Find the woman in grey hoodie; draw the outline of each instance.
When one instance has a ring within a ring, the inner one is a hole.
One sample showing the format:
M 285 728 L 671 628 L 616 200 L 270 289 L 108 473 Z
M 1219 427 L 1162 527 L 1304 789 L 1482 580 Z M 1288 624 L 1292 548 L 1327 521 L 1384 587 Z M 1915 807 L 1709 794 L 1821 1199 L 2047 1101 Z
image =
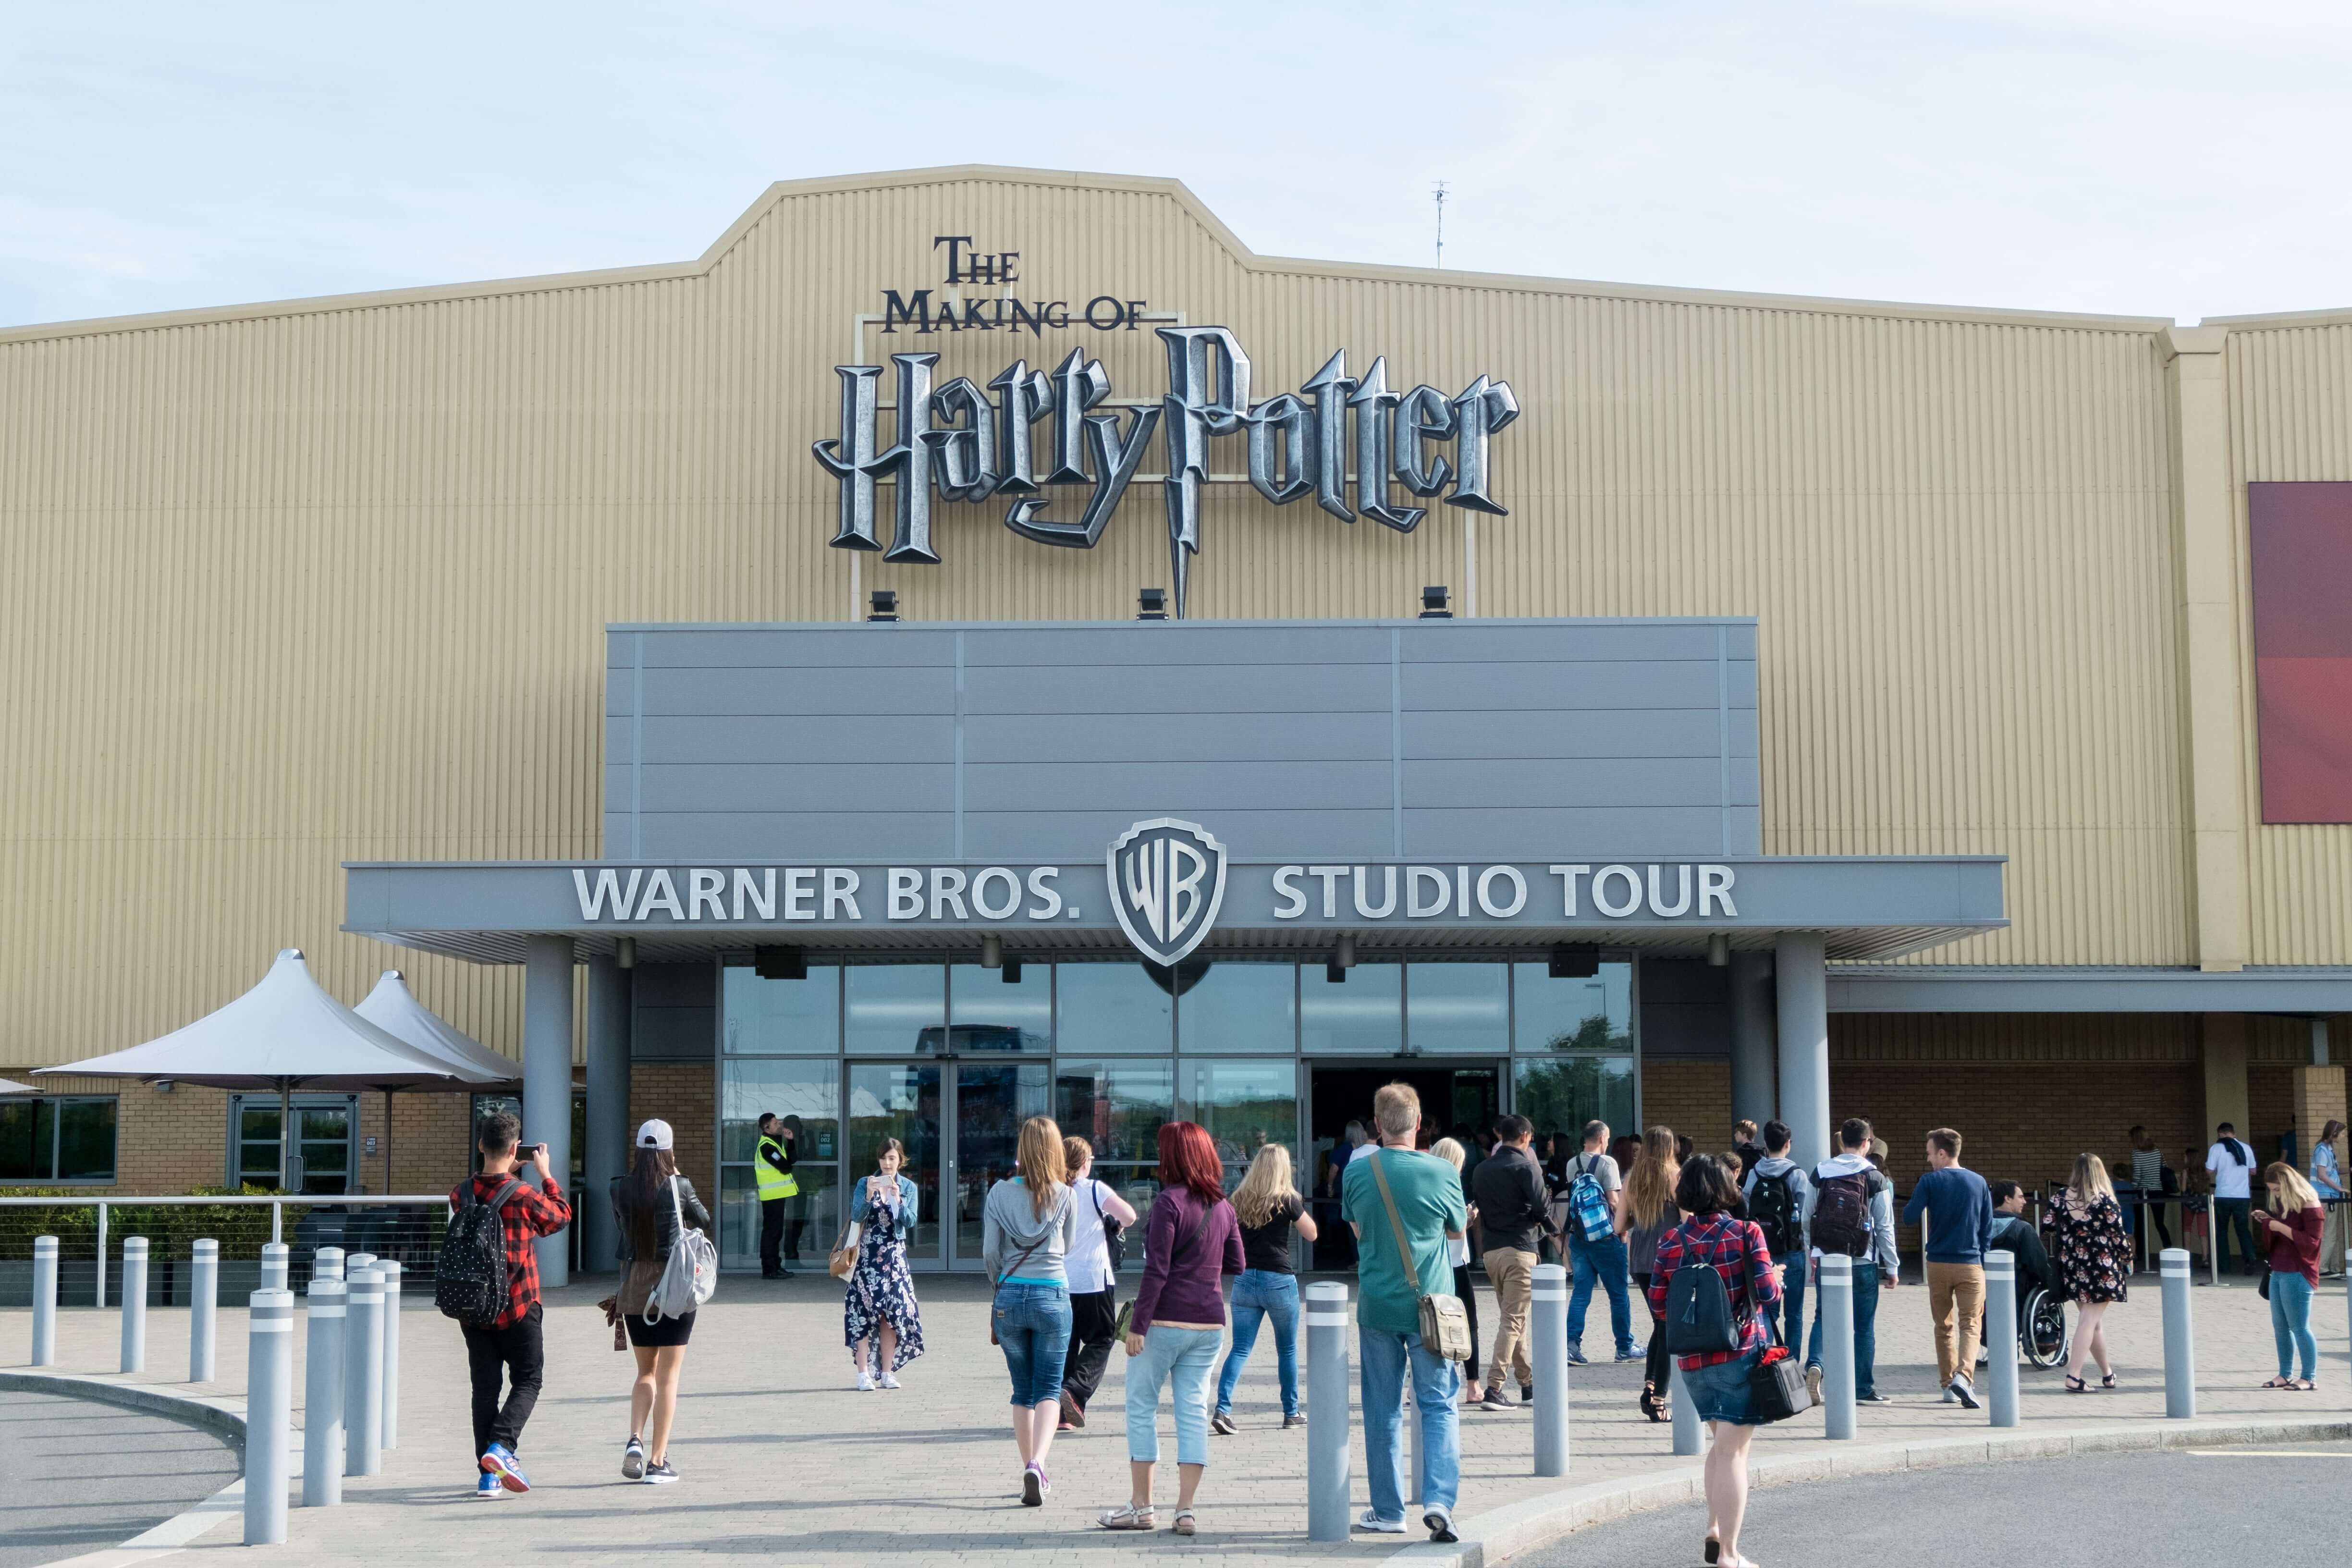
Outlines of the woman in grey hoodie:
M 1077 1209 L 1066 1176 L 1062 1133 L 1053 1119 L 1037 1115 L 1022 1124 L 1015 1160 L 1020 1173 L 992 1186 L 983 1206 L 983 1263 L 996 1290 L 992 1306 L 992 1339 L 1003 1348 L 1012 1380 L 1014 1434 L 1024 1467 L 1022 1497 L 1025 1506 L 1040 1506 L 1051 1485 L 1044 1462 L 1058 1423 L 1061 1382 L 1073 1321 L 1065 1260 L 1075 1239 Z

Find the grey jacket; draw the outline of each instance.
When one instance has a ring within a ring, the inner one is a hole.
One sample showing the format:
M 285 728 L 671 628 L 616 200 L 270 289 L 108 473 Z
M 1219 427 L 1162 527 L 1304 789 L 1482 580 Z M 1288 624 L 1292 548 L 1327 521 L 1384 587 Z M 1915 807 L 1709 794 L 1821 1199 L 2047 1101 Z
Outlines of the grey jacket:
M 649 1262 L 666 1262 L 677 1238 L 677 1209 L 682 1206 L 687 1224 L 709 1236 L 713 1231 L 712 1218 L 697 1196 L 690 1181 L 681 1174 L 675 1177 L 679 1203 L 674 1205 L 667 1191 L 660 1194 L 654 1205 L 657 1250 Z M 609 1192 L 616 1224 L 616 1257 L 622 1264 L 636 1261 L 633 1239 L 635 1228 L 634 1215 L 628 1202 L 631 1193 L 631 1177 L 614 1177 Z
M 991 1282 L 1001 1281 L 1009 1272 L 1025 1280 L 1067 1280 L 1065 1259 L 1075 1240 L 1076 1210 L 1071 1188 L 1058 1187 L 1043 1217 L 1036 1216 L 1028 1186 L 1017 1177 L 998 1182 L 992 1187 L 984 1203 L 982 1258 Z

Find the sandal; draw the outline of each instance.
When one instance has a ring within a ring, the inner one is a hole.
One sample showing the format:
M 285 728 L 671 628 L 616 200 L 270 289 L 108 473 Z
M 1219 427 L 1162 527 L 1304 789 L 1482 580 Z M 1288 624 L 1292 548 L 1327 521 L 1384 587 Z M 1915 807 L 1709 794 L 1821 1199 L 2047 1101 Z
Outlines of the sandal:
M 1188 1508 L 1178 1510 L 1174 1516 L 1171 1527 L 1173 1533 L 1189 1537 L 1196 1534 L 1196 1523 L 1193 1510 Z
M 2317 1386 L 2315 1381 L 2311 1379 L 2298 1379 L 2290 1383 L 2287 1386 L 2295 1391 L 2315 1391 Z
M 1638 1395 L 1638 1405 L 1643 1415 L 1654 1425 L 1666 1419 L 1664 1400 L 1652 1389 L 1645 1386 Z
M 2103 1391 L 2116 1391 L 2118 1386 L 2116 1374 L 2110 1372 L 2102 1375 L 2100 1386 Z
M 2290 1378 L 2278 1378 L 2274 1377 L 2260 1385 L 2262 1390 L 2288 1390 L 2294 1388 L 2295 1381 Z
M 1103 1529 L 1114 1531 L 1149 1531 L 1155 1528 L 1154 1510 L 1150 1505 L 1137 1506 L 1130 1504 L 1097 1516 L 1097 1525 Z
M 1703 1556 L 1704 1563 L 1710 1565 L 1718 1564 L 1720 1551 L 1720 1542 L 1714 1535 L 1705 1538 Z
M 2088 1392 L 2087 1383 L 2083 1377 L 2069 1374 L 2063 1381 L 2064 1391 L 2070 1394 L 2084 1394 Z

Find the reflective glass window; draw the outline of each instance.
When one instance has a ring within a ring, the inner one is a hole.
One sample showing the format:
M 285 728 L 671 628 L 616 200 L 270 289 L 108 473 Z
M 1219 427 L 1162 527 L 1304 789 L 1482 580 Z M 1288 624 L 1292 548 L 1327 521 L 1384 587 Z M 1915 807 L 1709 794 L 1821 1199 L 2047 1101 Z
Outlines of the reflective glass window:
M 992 969 L 975 964 L 955 964 L 950 971 L 950 1019 L 949 1035 L 953 1052 L 959 1056 L 1021 1053 L 1044 1054 L 1051 1050 L 1053 966 L 1041 963 L 1020 964 L 1017 979 L 1008 980 L 1014 969 Z
M 894 1064 L 856 1063 L 849 1066 L 847 1163 L 843 1167 L 845 1190 L 851 1190 L 859 1179 L 877 1173 L 878 1154 L 886 1139 L 897 1139 L 906 1155 L 900 1173 L 911 1180 L 917 1187 L 917 1226 L 908 1246 L 910 1260 L 941 1262 L 941 1185 L 946 1160 L 945 1089 L 947 1067 L 938 1063 Z
M 1207 963 L 1187 985 L 1181 979 L 1197 959 L 1179 967 L 1178 1040 L 1181 1051 L 1290 1055 L 1296 1050 L 1297 965 L 1287 961 L 1275 963 L 1219 961 Z
M 1503 963 L 1414 963 L 1409 966 L 1406 982 L 1407 1037 L 1414 1053 L 1504 1055 L 1509 1048 L 1509 970 Z
M 1517 1051 L 1546 1053 L 1573 1050 L 1630 1051 L 1633 1047 L 1631 994 L 1633 964 L 1625 961 L 1602 962 L 1596 975 L 1583 978 L 1552 979 L 1547 963 L 1522 963 L 1514 965 L 1515 1045 Z
M 1160 1124 L 1174 1118 L 1174 1064 L 1166 1058 L 1089 1061 L 1063 1058 L 1055 1062 L 1054 1080 L 1054 1116 L 1066 1133 L 1085 1137 L 1095 1150 L 1095 1175 L 1116 1188 L 1140 1210 L 1157 1194 L 1157 1140 Z
M 1328 980 L 1325 965 L 1310 963 L 1298 966 L 1302 1048 L 1309 1054 L 1391 1056 L 1402 1052 L 1403 1041 L 1402 965 L 1392 963 L 1359 963 L 1339 984 Z
M 844 1002 L 845 1047 L 849 1055 L 938 1055 L 945 1045 L 945 967 L 938 964 L 857 964 L 845 967 Z
M 1294 1184 L 1299 1184 L 1301 1166 L 1297 1139 L 1297 1063 L 1288 1057 L 1274 1059 L 1244 1060 L 1185 1059 L 1179 1067 L 1180 1090 L 1176 1115 L 1200 1123 L 1209 1131 L 1218 1149 L 1228 1193 L 1237 1185 L 1257 1151 L 1268 1143 L 1281 1144 L 1292 1154 Z
M 1066 963 L 1055 964 L 1057 1050 L 1064 1054 L 1089 1057 L 1107 1054 L 1163 1055 L 1172 1048 L 1173 1002 L 1170 990 L 1139 962 L 1093 963 Z
M 834 1061 L 731 1058 L 722 1062 L 719 1117 L 719 1156 L 721 1163 L 720 1247 L 724 1267 L 747 1267 L 758 1263 L 762 1215 L 757 1194 L 756 1155 L 759 1117 L 772 1111 L 796 1131 L 790 1144 L 800 1194 L 784 1201 L 781 1258 L 785 1268 L 794 1268 L 794 1260 L 829 1253 L 838 1231 L 835 1204 L 839 1141 L 839 1066 Z
M 1563 1137 L 1562 1148 L 1574 1150 L 1586 1122 L 1597 1118 L 1619 1132 L 1633 1130 L 1635 1118 L 1633 1057 L 1595 1055 L 1519 1060 L 1516 1065 L 1516 1110 L 1534 1125 L 1539 1150 L 1554 1133 Z
M 841 971 L 836 965 L 810 965 L 803 980 L 764 979 L 750 967 L 730 964 L 722 969 L 722 1042 L 726 1053 L 763 1054 L 835 1055 L 840 1047 Z

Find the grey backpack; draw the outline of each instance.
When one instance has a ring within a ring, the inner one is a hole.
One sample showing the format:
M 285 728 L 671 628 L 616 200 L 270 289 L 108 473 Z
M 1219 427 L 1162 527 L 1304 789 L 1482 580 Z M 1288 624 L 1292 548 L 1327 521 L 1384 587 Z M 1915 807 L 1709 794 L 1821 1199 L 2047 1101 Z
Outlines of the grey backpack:
M 714 1247 L 703 1231 L 687 1227 L 676 1175 L 669 1183 L 677 1222 L 676 1238 L 660 1277 L 650 1292 L 643 1315 L 648 1323 L 683 1317 L 698 1310 L 714 1293 L 718 1276 L 718 1260 Z

